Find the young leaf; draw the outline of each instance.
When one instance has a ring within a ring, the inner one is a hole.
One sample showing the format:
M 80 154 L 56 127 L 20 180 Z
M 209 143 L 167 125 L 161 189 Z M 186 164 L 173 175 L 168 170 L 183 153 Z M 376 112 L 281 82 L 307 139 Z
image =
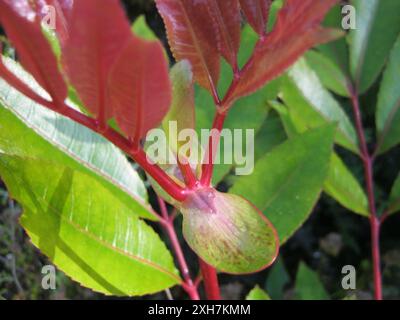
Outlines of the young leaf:
M 186 129 L 195 129 L 195 112 L 194 89 L 194 84 L 193 75 L 190 64 L 187 60 L 184 60 L 179 62 L 171 69 L 170 74 L 172 85 L 172 103 L 169 111 L 163 120 L 162 125 L 169 143 L 169 147 L 176 153 L 178 153 L 179 147 L 185 142 L 178 142 L 179 133 L 181 133 Z M 176 123 L 176 128 L 172 130 L 171 129 Z
M 368 201 L 365 193 L 359 183 L 341 159 L 334 153 L 332 156 L 328 177 L 325 183 L 324 189 L 326 193 L 336 200 L 342 205 L 351 211 L 368 217 L 369 215 Z
M 360 93 L 365 92 L 374 82 L 377 78 L 383 67 L 391 49 L 400 31 L 399 15 L 400 9 L 400 1 L 394 0 L 385 0 L 387 1 L 375 0 L 364 1 L 362 0 L 352 0 L 351 3 L 355 8 L 356 12 L 356 29 L 350 31 L 348 38 L 350 53 L 350 63 L 351 73 Z
M 376 115 L 376 123 L 378 134 L 379 147 L 378 148 L 378 153 L 382 153 L 397 145 L 400 141 L 400 84 L 399 80 L 400 68 L 400 36 L 399 36 L 393 48 L 388 64 L 384 73 L 379 93 Z
M 272 1 L 270 0 L 240 0 L 240 6 L 243 11 L 248 22 L 257 33 L 261 36 L 265 35 L 268 19 L 270 6 Z
M 307 50 L 317 44 L 332 40 L 338 37 L 341 33 L 337 31 L 328 29 L 324 29 L 319 26 L 326 13 L 338 0 L 317 1 L 307 0 L 300 1 L 288 0 L 285 5 L 279 12 L 276 24 L 272 32 L 262 39 L 257 44 L 252 62 L 243 69 L 242 80 L 232 95 L 231 101 L 226 102 L 229 106 L 236 98 L 247 95 L 257 90 L 267 82 L 281 74 L 303 54 Z
M 260 208 L 277 229 L 281 243 L 286 241 L 306 220 L 318 198 L 328 173 L 329 165 L 334 137 L 336 131 L 334 126 L 330 125 L 314 129 L 288 140 L 268 153 L 256 163 L 253 175 L 240 177 L 230 191 L 247 198 Z
M 122 202 L 130 208 L 139 216 L 150 219 L 157 220 L 148 203 L 146 189 L 141 179 L 123 154 L 110 142 L 88 129 L 33 102 L 0 79 L 0 148 L 5 153 L 22 157 L 27 157 L 61 163 L 71 168 L 85 172 L 95 178 L 101 183 Z M 5 64 L 18 78 L 30 85 L 33 91 L 42 94 L 43 92 L 30 76 L 16 63 L 9 59 L 5 59 Z
M 51 97 L 56 103 L 60 103 L 64 101 L 67 95 L 67 88 L 59 71 L 56 57 L 53 53 L 52 49 L 42 32 L 40 21 L 35 15 L 35 13 L 26 1 L 9 2 L 4 0 L 0 0 L 0 21 L 6 32 L 8 37 L 16 49 L 22 64 L 26 70 L 30 72 L 37 82 L 49 93 Z M 11 80 L 7 77 L 7 81 Z
M 400 211 L 400 174 L 399 174 L 392 188 L 389 201 L 389 206 L 388 213 L 390 214 Z
M 279 248 L 278 238 L 274 228 L 258 209 L 245 199 L 235 195 L 221 193 L 212 188 L 207 189 L 200 189 L 192 193 L 182 204 L 180 208 L 183 215 L 183 234 L 190 247 L 206 262 L 221 271 L 234 274 L 251 273 L 265 268 L 273 262 L 277 255 Z
M 211 91 L 213 86 L 217 86 L 220 68 L 220 61 L 216 44 L 211 47 L 209 40 L 205 37 L 214 37 L 215 33 L 212 23 L 208 23 L 201 18 L 208 14 L 203 12 L 208 9 L 204 6 L 204 1 L 180 0 L 181 1 L 171 0 L 156 0 L 157 8 L 163 19 L 166 28 L 169 44 L 176 60 L 178 61 L 186 59 L 191 63 L 196 81 L 203 87 Z
M 135 141 L 138 141 L 145 136 L 149 130 L 159 125 L 169 108 L 171 99 L 171 90 L 168 72 L 168 66 L 161 44 L 157 41 L 148 42 L 132 36 L 121 52 L 111 71 L 108 86 L 111 103 L 113 107 L 113 113 L 119 126 L 124 133 Z
M 318 274 L 309 268 L 302 262 L 301 262 L 297 273 L 295 289 L 296 293 L 298 299 L 305 300 L 329 300 L 329 296 L 318 277 Z
M 289 81 L 284 83 L 282 87 L 282 97 L 289 109 L 294 123 L 298 128 L 300 132 L 306 130 L 311 127 L 319 126 L 328 122 L 337 122 L 339 130 L 335 141 L 342 146 L 354 152 L 358 153 L 357 140 L 355 130 L 347 115 L 332 95 L 324 88 L 316 74 L 313 72 L 304 59 L 300 59 L 288 72 L 289 77 Z
M 70 34 L 62 49 L 66 72 L 72 84 L 76 89 L 86 108 L 103 123 L 112 117 L 112 109 L 107 98 L 107 86 L 112 65 L 118 57 L 121 51 L 133 36 L 127 19 L 123 10 L 120 5 L 118 0 L 109 0 L 106 6 L 100 6 L 96 0 L 87 0 L 83 1 L 75 1 L 72 12 L 70 22 Z
M 271 300 L 271 299 L 268 294 L 257 285 L 249 292 L 250 293 L 246 296 L 246 300 Z
M 240 44 L 241 22 L 240 8 L 238 0 L 225 1 L 213 0 L 207 0 L 203 2 L 207 8 L 209 17 L 205 17 L 203 23 L 206 24 L 210 18 L 213 25 L 215 38 L 210 44 L 210 46 L 217 46 L 219 52 L 234 69 L 237 65 L 237 57 Z M 211 35 L 205 35 L 205 39 L 212 40 Z
M 127 296 L 148 294 L 160 291 L 181 282 L 171 255 L 156 233 L 135 215 L 130 208 L 122 203 L 100 183 L 85 173 L 57 163 L 47 162 L 37 159 L 0 155 L 0 173 L 13 197 L 22 205 L 24 212 L 20 221 L 33 242 L 53 263 L 70 277 L 84 286 L 108 295 Z

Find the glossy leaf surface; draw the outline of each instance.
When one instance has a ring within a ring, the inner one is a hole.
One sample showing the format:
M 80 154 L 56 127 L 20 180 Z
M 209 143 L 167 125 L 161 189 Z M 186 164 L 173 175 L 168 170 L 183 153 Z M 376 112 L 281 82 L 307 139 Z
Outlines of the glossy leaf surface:
M 210 45 L 210 40 L 205 37 L 214 37 L 213 24 L 203 20 L 202 17 L 207 16 L 207 8 L 204 4 L 204 1 L 180 0 L 156 0 L 158 10 L 162 17 L 166 28 L 169 44 L 176 60 L 178 61 L 186 59 L 189 60 L 192 66 L 196 81 L 203 87 L 211 91 L 212 89 L 212 84 L 216 86 L 219 78 L 220 64 L 220 60 L 216 45 Z
M 271 4 L 272 0 L 240 0 L 240 5 L 248 22 L 256 32 L 260 35 L 264 35 L 266 31 L 266 28 L 268 20 L 269 11 Z
M 85 173 L 56 163 L 43 161 L 39 159 L 23 158 L 0 154 L 0 172 L 12 197 L 22 205 L 24 213 L 20 221 L 33 242 L 53 263 L 70 277 L 84 286 L 108 295 L 129 296 L 153 293 L 180 283 L 178 272 L 174 266 L 172 257 L 159 237 L 153 230 L 137 217 L 135 213 L 121 202 L 100 183 Z
M 0 80 L 0 139 L 0 149 L 9 154 L 24 157 L 43 159 L 53 162 L 61 163 L 73 169 L 78 169 L 94 177 L 106 187 L 138 215 L 150 219 L 156 219 L 152 210 L 147 202 L 147 193 L 143 183 L 138 175 L 126 158 L 118 149 L 105 139 L 86 128 L 33 102 L 8 85 L 4 81 Z M 6 58 L 5 62 L 7 67 L 39 94 L 45 94 L 31 77 L 16 63 Z

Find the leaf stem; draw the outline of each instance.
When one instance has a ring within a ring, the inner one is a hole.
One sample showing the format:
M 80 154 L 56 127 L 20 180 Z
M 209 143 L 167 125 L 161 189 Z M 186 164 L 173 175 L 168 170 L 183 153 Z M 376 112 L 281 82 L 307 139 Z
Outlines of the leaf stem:
M 219 144 L 221 133 L 224 123 L 226 117 L 226 113 L 221 113 L 217 111 L 214 120 L 205 156 L 202 166 L 201 184 L 204 186 L 209 186 L 211 183 L 214 165 L 214 161 Z
M 174 227 L 173 223 L 173 219 L 168 215 L 168 211 L 164 200 L 158 196 L 158 201 L 162 217 L 163 217 L 161 224 L 167 233 L 179 264 L 182 275 L 184 279 L 184 282 L 182 286 L 192 300 L 200 300 L 199 295 L 197 289 L 197 287 L 194 283 L 190 275 L 189 269 L 177 236 Z
M 199 257 L 199 262 L 201 271 L 203 276 L 204 285 L 206 293 L 207 299 L 210 300 L 221 300 L 216 269 L 205 262 L 200 258 Z
M 374 160 L 372 155 L 368 152 L 368 147 L 366 142 L 365 133 L 362 122 L 362 118 L 359 104 L 358 93 L 354 88 L 350 88 L 351 98 L 356 126 L 357 133 L 359 140 L 361 155 L 364 167 L 364 172 L 368 198 L 370 213 L 369 221 L 370 219 L 371 244 L 373 265 L 374 287 L 374 298 L 377 300 L 382 300 L 382 288 L 381 263 L 379 244 L 380 222 L 377 216 L 374 191 L 373 168 L 373 164 Z

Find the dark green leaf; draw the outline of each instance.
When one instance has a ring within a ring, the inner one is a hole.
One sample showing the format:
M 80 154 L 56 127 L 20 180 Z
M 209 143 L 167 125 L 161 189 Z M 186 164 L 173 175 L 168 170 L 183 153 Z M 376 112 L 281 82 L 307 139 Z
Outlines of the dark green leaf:
M 392 188 L 390 196 L 388 214 L 395 213 L 395 212 L 400 211 L 400 174 L 399 174 Z
M 348 38 L 350 51 L 350 67 L 353 78 L 356 83 L 360 93 L 364 92 L 374 83 L 381 71 L 392 47 L 400 31 L 400 21 L 399 17 L 400 9 L 400 1 L 396 0 L 352 0 L 351 3 L 355 8 L 356 12 L 356 29 L 350 31 Z
M 399 79 L 400 71 L 400 37 L 398 37 L 390 57 L 389 62 L 384 73 L 379 93 L 376 117 L 376 123 L 378 135 L 379 147 L 378 152 L 382 153 L 388 150 L 400 142 L 400 83 Z
M 289 275 L 284 265 L 282 258 L 278 258 L 272 267 L 269 273 L 266 284 L 266 288 L 272 300 L 284 300 L 284 290 L 285 286 L 289 283 L 290 279 Z

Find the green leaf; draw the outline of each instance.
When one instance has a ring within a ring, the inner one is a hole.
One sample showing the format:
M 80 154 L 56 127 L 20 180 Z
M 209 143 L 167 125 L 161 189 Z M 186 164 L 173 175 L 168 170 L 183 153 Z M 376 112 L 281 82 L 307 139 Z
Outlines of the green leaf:
M 285 131 L 278 113 L 273 110 L 269 112 L 269 113 L 267 118 L 259 130 L 256 136 L 254 152 L 255 152 L 255 162 L 259 159 L 268 152 L 269 152 L 275 147 L 284 142 L 287 138 Z
M 328 176 L 324 184 L 324 191 L 333 198 L 345 207 L 353 212 L 366 216 L 369 216 L 368 201 L 364 191 L 355 177 L 339 157 L 334 152 L 331 158 Z M 272 107 L 279 112 L 286 131 L 289 137 L 293 137 L 299 134 L 288 112 L 286 107 L 276 102 L 270 102 Z
M 152 41 L 156 40 L 157 41 L 159 40 L 152 30 L 148 25 L 146 21 L 146 19 L 144 15 L 140 15 L 133 23 L 131 28 L 135 35 L 136 35 L 144 39 Z
M 268 153 L 256 163 L 253 175 L 240 177 L 231 190 L 232 193 L 241 195 L 260 208 L 276 228 L 281 242 L 285 242 L 305 221 L 312 210 L 319 196 L 328 173 L 330 159 L 332 152 L 332 146 L 335 133 L 335 126 L 329 125 L 312 130 L 288 140 Z
M 324 185 L 325 192 L 346 208 L 354 212 L 364 216 L 369 216 L 368 202 L 367 197 L 364 191 L 357 180 L 340 158 L 334 153 L 332 156 L 330 164 L 329 173 Z
M 399 174 L 392 188 L 389 200 L 389 206 L 388 213 L 390 214 L 400 211 L 400 174 Z
M 141 179 L 126 158 L 118 149 L 105 139 L 86 128 L 33 102 L 11 87 L 0 78 L 0 148 L 6 154 L 41 159 L 59 163 L 75 169 L 83 170 L 103 184 L 111 192 L 130 207 L 138 215 L 147 219 L 157 220 L 147 200 L 147 192 Z M 41 94 L 45 94 L 29 75 L 21 69 L 19 65 L 9 59 L 5 59 L 6 65 L 21 79 L 30 85 L 32 89 Z
M 23 207 L 24 211 L 21 222 L 33 242 L 55 265 L 84 286 L 108 295 L 128 296 L 150 294 L 172 286 L 181 282 L 171 255 L 157 234 L 138 217 L 135 212 L 114 195 L 100 182 L 85 172 L 60 164 L 27 157 L 0 155 L 0 172 L 11 194 Z
M 329 296 L 319 278 L 317 273 L 316 273 L 308 267 L 301 261 L 298 271 L 296 279 L 295 289 L 296 293 L 298 299 L 305 300 L 329 300 Z
M 350 63 L 351 73 L 360 93 L 364 92 L 374 83 L 381 71 L 392 47 L 400 31 L 400 22 L 399 18 L 400 6 L 400 1 L 396 0 L 367 0 L 352 0 L 351 3 L 355 8 L 356 12 L 356 29 L 350 31 L 348 38 L 350 53 Z
M 239 274 L 256 272 L 269 266 L 276 258 L 279 248 L 277 233 L 273 226 L 257 208 L 245 199 L 236 195 L 221 193 L 211 188 L 203 188 L 197 190 L 189 195 L 179 208 L 183 216 L 183 234 L 187 242 L 194 252 L 209 264 L 224 272 L 235 274 Z
M 285 286 L 289 283 L 290 279 L 289 275 L 284 265 L 282 258 L 278 258 L 274 264 L 271 268 L 268 276 L 266 284 L 266 288 L 272 300 L 284 300 L 284 290 Z
M 247 297 L 246 295 L 246 300 L 271 300 L 271 299 L 268 294 L 257 285 L 248 293 Z
M 335 93 L 342 96 L 348 97 L 349 95 L 347 87 L 348 81 L 347 77 L 338 66 L 331 60 L 317 51 L 308 51 L 305 55 L 306 60 L 309 66 L 311 66 L 324 86 Z
M 345 37 L 340 37 L 339 39 L 317 46 L 317 50 L 334 63 L 337 68 L 347 77 L 349 76 L 349 52 L 347 43 Z M 342 23 L 343 17 L 342 12 L 342 6 L 337 5 L 332 8 L 327 14 L 323 23 L 325 27 L 337 29 L 342 29 Z
M 183 130 L 189 129 L 194 130 L 195 128 L 195 113 L 194 90 L 193 73 L 192 73 L 190 64 L 186 59 L 174 65 L 170 73 L 173 90 L 173 97 L 169 112 L 168 112 L 163 121 L 162 126 L 166 134 L 166 136 L 169 142 L 169 147 L 176 153 L 178 153 L 178 149 L 184 145 L 186 145 L 186 142 L 177 141 L 180 134 L 184 134 Z
M 384 73 L 379 93 L 376 115 L 376 123 L 378 135 L 379 146 L 378 153 L 382 153 L 388 150 L 400 142 L 400 83 L 399 79 L 400 69 L 400 36 L 399 36 L 393 48 L 388 64 Z
M 303 132 L 310 128 L 316 127 L 329 123 L 338 123 L 338 133 L 336 137 L 336 142 L 342 146 L 356 153 L 358 152 L 356 133 L 354 128 L 348 117 L 339 104 L 329 92 L 323 86 L 314 71 L 313 72 L 304 59 L 300 59 L 288 72 L 288 79 L 282 86 L 282 97 L 289 110 L 292 119 L 299 132 Z

